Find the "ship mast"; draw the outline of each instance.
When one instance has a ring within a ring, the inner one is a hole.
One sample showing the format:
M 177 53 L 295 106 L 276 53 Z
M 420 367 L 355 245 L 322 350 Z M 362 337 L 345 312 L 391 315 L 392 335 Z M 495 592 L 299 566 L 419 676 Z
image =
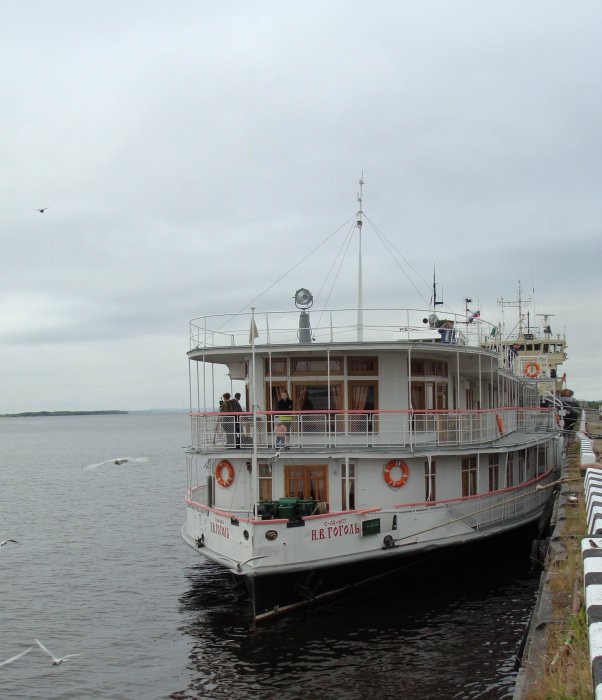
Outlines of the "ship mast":
M 359 242 L 358 273 L 358 287 L 357 318 L 358 342 L 363 342 L 363 297 L 362 274 L 362 228 L 363 222 L 362 217 L 363 215 L 362 206 L 363 184 L 363 172 L 359 182 L 360 189 L 357 197 L 359 204 L 359 210 L 357 214 L 357 218 L 356 225 L 358 230 Z
M 522 289 L 520 279 L 518 285 L 518 301 L 509 301 L 507 302 L 502 299 L 498 300 L 498 305 L 501 307 L 509 307 L 518 308 L 518 330 L 517 337 L 519 338 L 523 337 L 524 331 L 523 320 L 524 322 L 524 316 L 522 310 L 523 306 Z M 529 321 L 527 321 L 527 333 L 530 333 L 530 328 Z M 527 303 L 531 303 L 531 299 L 527 299 Z

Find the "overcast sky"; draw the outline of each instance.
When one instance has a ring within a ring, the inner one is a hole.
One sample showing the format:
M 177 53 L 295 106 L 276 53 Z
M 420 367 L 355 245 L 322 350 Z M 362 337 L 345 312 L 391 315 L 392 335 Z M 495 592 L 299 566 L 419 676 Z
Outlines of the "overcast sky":
M 23 0 L 4 2 L 0 30 L 1 253 L 0 258 L 0 413 L 34 410 L 138 409 L 188 406 L 188 320 L 201 314 L 238 311 L 355 214 L 358 177 L 364 172 L 364 212 L 427 281 L 436 265 L 440 290 L 448 307 L 461 312 L 466 295 L 478 301 L 483 318 L 499 320 L 498 298 L 515 299 L 519 280 L 538 313 L 550 313 L 553 332 L 567 332 L 569 359 L 563 367 L 578 399 L 602 399 L 601 331 L 602 195 L 602 2 L 484 0 L 265 2 Z M 394 263 L 369 225 L 363 231 L 365 305 L 422 306 L 423 301 Z M 301 266 L 259 300 L 259 309 L 288 309 L 296 288 L 322 286 L 326 258 L 337 251 L 336 237 L 317 263 Z M 330 305 L 355 304 L 355 290 L 334 292 Z

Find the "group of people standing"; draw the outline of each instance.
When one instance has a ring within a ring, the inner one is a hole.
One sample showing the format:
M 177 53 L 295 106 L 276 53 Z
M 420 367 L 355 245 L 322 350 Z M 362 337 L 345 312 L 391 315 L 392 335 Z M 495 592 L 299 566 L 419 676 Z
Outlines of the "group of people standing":
M 241 427 L 240 414 L 244 413 L 240 403 L 241 393 L 236 393 L 232 399 L 230 392 L 225 392 L 222 396 L 219 403 L 219 414 L 235 414 L 230 417 L 223 415 L 220 421 L 221 426 L 226 436 L 226 446 L 240 448 L 241 440 Z M 274 432 L 276 436 L 276 446 L 284 446 L 290 433 L 293 417 L 289 414 L 293 409 L 293 403 L 286 390 L 282 390 L 277 405 L 277 409 L 281 414 L 275 418 Z
M 231 413 L 236 414 L 230 418 L 222 418 L 221 422 L 226 438 L 226 445 L 235 447 L 240 449 L 240 415 L 243 411 L 240 403 L 241 393 L 236 393 L 232 399 L 229 392 L 225 392 L 220 400 L 219 413 Z

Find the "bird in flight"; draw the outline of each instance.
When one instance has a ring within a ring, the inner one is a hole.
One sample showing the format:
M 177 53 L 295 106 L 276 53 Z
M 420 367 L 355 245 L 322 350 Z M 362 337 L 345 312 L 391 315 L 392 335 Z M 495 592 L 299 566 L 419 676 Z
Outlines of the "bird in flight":
M 39 640 L 35 639 L 34 640 L 42 650 L 52 658 L 52 665 L 58 665 L 70 658 L 81 655 L 78 653 L 74 654 L 70 654 L 62 657 L 55 657 Z
M 11 657 L 1 662 L 0 663 L 0 667 L 3 666 L 7 665 L 17 660 L 25 655 L 31 651 L 33 647 L 29 647 L 29 648 L 23 651 L 18 654 Z
M 6 539 L 2 541 L 0 541 L 0 547 L 4 546 L 10 542 L 13 543 L 18 543 L 16 540 L 12 539 Z
M 99 463 L 87 465 L 82 468 L 85 470 L 91 470 L 104 465 L 111 464 L 119 465 L 130 462 L 137 463 L 144 463 L 148 461 L 148 457 L 119 457 L 117 458 L 112 458 Z
M 44 207 L 46 208 L 40 208 L 36 209 L 36 211 L 43 214 L 49 207 Z

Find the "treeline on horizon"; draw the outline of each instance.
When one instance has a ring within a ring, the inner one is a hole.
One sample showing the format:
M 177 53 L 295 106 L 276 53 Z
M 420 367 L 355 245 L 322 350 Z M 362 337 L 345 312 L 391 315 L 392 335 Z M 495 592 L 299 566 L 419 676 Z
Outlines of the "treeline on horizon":
M 8 414 L 0 414 L 0 417 L 23 417 L 56 416 L 88 415 L 104 415 L 127 414 L 129 411 L 113 410 L 98 410 L 96 411 L 49 411 L 27 412 Z

